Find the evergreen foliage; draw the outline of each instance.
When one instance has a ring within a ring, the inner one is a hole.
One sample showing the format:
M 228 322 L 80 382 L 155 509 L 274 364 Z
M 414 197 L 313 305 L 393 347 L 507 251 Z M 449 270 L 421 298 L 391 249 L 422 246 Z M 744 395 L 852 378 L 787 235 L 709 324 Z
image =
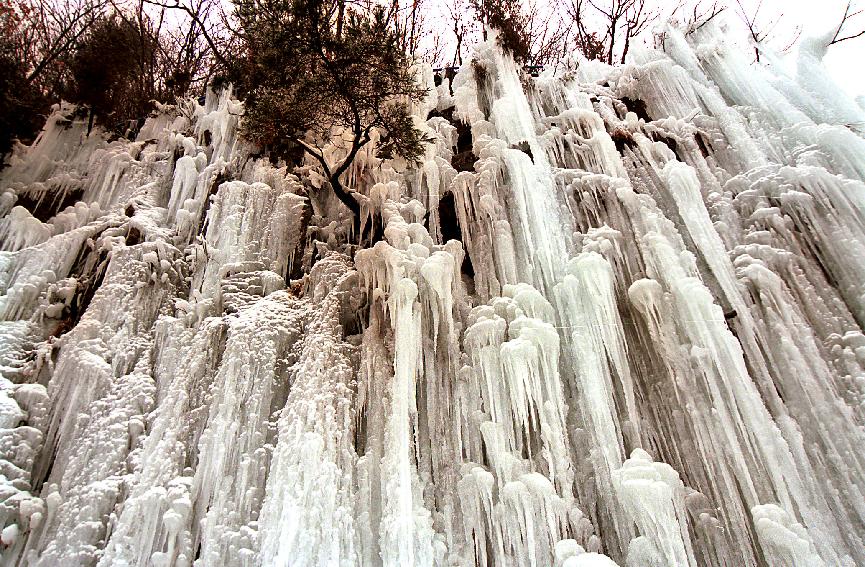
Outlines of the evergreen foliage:
M 10 151 L 15 139 L 27 140 L 33 137 L 44 121 L 49 105 L 39 91 L 26 82 L 26 69 L 19 60 L 9 56 L 9 52 L 0 38 L 0 109 L 0 161 L 2 161 L 2 156 Z
M 497 42 L 504 51 L 511 54 L 518 63 L 529 63 L 532 53 L 531 38 L 528 28 L 527 16 L 521 12 L 521 3 L 513 0 L 472 0 L 472 5 L 478 15 L 480 21 L 497 32 Z
M 72 60 L 72 73 L 75 79 L 70 95 L 72 101 L 90 106 L 91 118 L 97 117 L 103 125 L 122 134 L 131 122 L 145 116 L 149 112 L 152 100 L 158 96 L 149 73 L 157 56 L 158 40 L 132 22 L 117 15 L 112 15 L 96 22 Z
M 399 38 L 383 9 L 358 10 L 347 8 L 343 2 L 315 0 L 235 0 L 235 14 L 239 22 L 246 52 L 233 66 L 229 78 L 245 92 L 246 108 L 243 131 L 246 138 L 278 154 L 288 155 L 297 146 L 320 162 L 336 195 L 359 219 L 360 205 L 349 190 L 342 186 L 341 176 L 351 165 L 359 150 L 372 141 L 375 131 L 381 136 L 375 150 L 380 158 L 402 157 L 409 161 L 417 161 L 424 152 L 424 137 L 413 125 L 409 104 L 422 98 L 427 93 L 415 82 L 409 57 L 399 46 Z M 332 164 L 321 148 L 334 136 L 333 127 L 345 129 L 350 138 L 347 157 Z
M 19 36 L 22 19 L 28 16 L 27 11 L 16 10 L 8 0 L 0 0 L 0 164 L 3 156 L 11 150 L 15 139 L 30 141 L 36 134 L 44 121 L 50 106 L 48 99 L 35 84 L 28 80 L 29 69 L 20 54 L 19 44 L 21 40 Z

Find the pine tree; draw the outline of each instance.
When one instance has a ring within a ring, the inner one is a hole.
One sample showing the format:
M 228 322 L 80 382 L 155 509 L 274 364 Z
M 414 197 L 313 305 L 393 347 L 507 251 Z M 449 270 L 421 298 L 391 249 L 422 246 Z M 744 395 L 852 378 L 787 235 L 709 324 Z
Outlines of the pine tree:
M 157 54 L 158 39 L 119 15 L 115 14 L 97 21 L 72 59 L 72 74 L 76 82 L 70 94 L 74 101 L 89 106 L 92 120 L 95 115 L 102 124 L 122 134 L 131 122 L 143 118 L 151 108 L 151 99 L 158 97 L 149 70 Z
M 418 86 L 410 70 L 410 58 L 399 46 L 398 37 L 384 9 L 359 10 L 346 8 L 344 0 L 235 0 L 235 10 L 246 52 L 229 76 L 246 92 L 246 110 L 243 129 L 246 138 L 275 152 L 285 154 L 298 147 L 320 163 L 335 194 L 353 213 L 357 225 L 361 206 L 352 191 L 343 186 L 341 179 L 361 149 L 372 141 L 374 130 L 381 136 L 375 150 L 380 158 L 401 157 L 413 162 L 423 154 L 424 137 L 413 125 L 408 103 L 423 98 L 425 90 Z M 347 156 L 336 163 L 329 162 L 322 149 L 331 137 L 333 127 L 343 127 L 351 139 Z

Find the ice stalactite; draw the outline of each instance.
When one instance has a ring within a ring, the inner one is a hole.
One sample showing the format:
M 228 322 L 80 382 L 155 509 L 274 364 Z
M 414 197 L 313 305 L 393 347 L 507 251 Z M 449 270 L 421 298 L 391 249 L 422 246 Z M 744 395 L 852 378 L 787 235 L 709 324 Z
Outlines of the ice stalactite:
M 689 565 L 695 562 L 691 546 L 684 505 L 684 487 L 677 473 L 668 464 L 653 462 L 650 456 L 641 449 L 636 449 L 620 468 L 613 472 L 613 482 L 615 491 L 623 506 L 643 535 L 631 540 L 628 555 L 628 565 Z
M 591 459 L 599 489 L 612 492 L 612 473 L 622 465 L 625 454 L 625 426 L 635 427 L 636 423 L 618 423 L 616 419 L 616 391 L 624 395 L 619 401 L 623 415 L 636 415 L 633 386 L 628 368 L 622 324 L 618 314 L 613 284 L 613 274 L 609 262 L 596 252 L 584 252 L 568 262 L 568 273 L 556 289 L 564 314 L 562 321 L 570 335 L 570 350 L 568 360 L 573 364 L 578 382 L 573 389 L 579 392 L 580 409 L 592 435 L 590 443 Z M 611 521 L 622 543 L 629 541 L 634 535 L 629 522 L 624 519 L 621 506 L 614 505 L 616 512 Z M 614 388 L 614 379 L 619 387 Z
M 348 260 L 334 255 L 317 262 L 312 275 L 314 284 L 307 308 L 312 316 L 290 379 L 291 390 L 277 423 L 277 437 L 264 506 L 261 513 L 261 561 L 267 564 L 321 565 L 357 562 L 359 549 L 353 507 L 355 484 L 353 472 L 357 459 L 352 436 L 355 417 L 351 404 L 352 362 L 357 347 L 343 342 L 339 325 L 341 310 L 353 308 L 350 290 L 357 285 L 357 273 L 351 269 Z M 313 311 L 311 306 L 322 305 Z
M 107 521 L 120 494 L 124 475 L 137 465 L 136 448 L 143 440 L 145 417 L 153 410 L 155 389 L 151 373 L 152 325 L 174 295 L 180 276 L 172 265 L 178 251 L 169 245 L 151 243 L 137 248 L 123 247 L 114 251 L 103 281 L 81 321 L 62 340 L 47 388 L 50 404 L 40 456 L 33 466 L 34 486 L 42 486 L 46 509 L 38 529 L 34 529 L 23 550 L 23 556 L 47 565 L 52 563 L 87 564 L 92 549 L 107 535 Z
M 194 451 L 204 427 L 203 405 L 225 342 L 226 324 L 215 318 L 196 331 L 185 317 L 160 319 L 155 330 L 155 340 L 164 345 L 154 365 L 157 388 L 162 393 L 149 435 L 141 450 L 141 467 L 121 513 L 117 517 L 111 538 L 100 561 L 105 564 L 147 565 L 156 554 L 164 554 L 177 565 L 190 564 L 191 541 L 187 527 L 191 518 L 190 488 L 192 479 L 189 475 L 188 463 L 194 463 Z
M 19 150 L 0 174 L 0 548 L 3 564 L 168 567 L 288 565 L 563 567 L 742 565 L 865 565 L 865 437 L 865 183 L 865 142 L 854 126 L 862 110 L 827 87 L 819 45 L 807 42 L 795 75 L 752 63 L 729 45 L 715 21 L 694 31 L 664 30 L 658 49 L 635 48 L 628 64 L 612 67 L 575 58 L 576 68 L 529 77 L 492 40 L 477 46 L 471 63 L 433 89 L 433 71 L 419 64 L 415 74 L 430 94 L 414 107 L 416 123 L 431 140 L 419 165 L 380 159 L 366 147 L 342 179 L 361 201 L 363 242 L 349 239 L 354 226 L 313 163 L 273 165 L 238 137 L 244 107 L 229 90 L 157 109 L 134 140 L 113 140 L 86 125 L 69 106 L 58 107 L 33 146 Z M 337 137 L 325 150 L 330 158 L 346 154 Z

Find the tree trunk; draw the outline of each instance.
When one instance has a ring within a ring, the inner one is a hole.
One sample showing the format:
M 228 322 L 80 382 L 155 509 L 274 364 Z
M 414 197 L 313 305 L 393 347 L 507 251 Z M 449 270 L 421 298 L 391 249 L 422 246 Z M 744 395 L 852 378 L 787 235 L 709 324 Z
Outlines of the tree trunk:
M 342 33 L 344 18 L 345 4 L 345 0 L 339 0 L 338 7 L 337 22 L 336 26 L 337 28 L 336 33 L 337 39 L 342 39 Z
M 361 206 L 355 199 L 352 194 L 346 191 L 339 180 L 340 174 L 336 174 L 329 178 L 330 185 L 334 193 L 340 200 L 351 211 L 353 218 L 353 231 L 356 239 L 360 240 L 361 210 Z

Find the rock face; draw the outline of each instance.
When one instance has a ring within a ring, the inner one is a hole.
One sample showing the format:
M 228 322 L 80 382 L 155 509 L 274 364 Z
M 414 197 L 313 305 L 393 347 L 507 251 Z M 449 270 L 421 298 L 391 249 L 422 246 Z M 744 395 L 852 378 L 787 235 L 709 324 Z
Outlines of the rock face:
M 227 91 L 158 111 L 133 142 L 91 135 L 68 107 L 57 110 L 33 147 L 21 149 L 0 177 L 0 365 L 0 552 L 5 566 L 524 566 L 865 566 L 865 370 L 865 140 L 845 125 L 863 121 L 862 110 L 831 92 L 813 56 L 797 79 L 771 74 L 723 44 L 723 31 L 706 26 L 687 35 L 668 29 L 662 51 L 642 51 L 626 66 L 611 68 L 581 60 L 568 75 L 527 77 L 491 43 L 480 45 L 469 64 L 415 108 L 418 122 L 435 141 L 418 167 L 361 155 L 345 179 L 363 198 L 364 233 L 384 236 L 357 248 L 345 212 L 310 164 L 290 170 L 273 166 L 237 138 L 242 105 Z M 433 85 L 432 70 L 419 69 L 419 79 Z

